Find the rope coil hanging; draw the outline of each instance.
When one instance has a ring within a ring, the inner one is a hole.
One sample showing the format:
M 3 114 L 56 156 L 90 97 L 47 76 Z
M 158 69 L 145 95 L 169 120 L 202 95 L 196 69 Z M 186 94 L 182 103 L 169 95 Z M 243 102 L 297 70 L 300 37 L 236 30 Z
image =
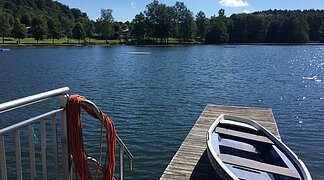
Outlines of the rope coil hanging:
M 107 147 L 104 166 L 102 168 L 102 180 L 113 180 L 114 171 L 115 163 L 115 153 L 116 137 L 116 133 L 114 125 L 112 121 L 108 116 L 101 112 L 101 118 L 97 117 L 96 113 L 89 107 L 82 104 L 82 101 L 86 100 L 86 98 L 82 96 L 75 94 L 77 95 L 70 95 L 67 104 L 68 128 L 69 134 L 69 141 L 70 149 L 74 166 L 75 174 L 76 179 L 87 180 L 93 179 L 90 172 L 87 160 L 87 154 L 84 149 L 82 134 L 81 109 L 85 110 L 88 114 L 97 119 L 101 121 L 102 120 L 101 124 L 107 129 L 106 134 L 106 139 Z

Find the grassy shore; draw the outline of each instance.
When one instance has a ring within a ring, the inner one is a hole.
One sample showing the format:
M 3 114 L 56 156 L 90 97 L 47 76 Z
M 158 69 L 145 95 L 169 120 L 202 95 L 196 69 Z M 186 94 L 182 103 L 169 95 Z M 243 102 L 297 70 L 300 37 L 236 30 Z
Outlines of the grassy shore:
M 53 44 L 53 39 L 49 39 L 39 40 L 38 42 L 33 38 L 28 38 L 22 39 L 20 40 L 20 44 L 18 44 L 18 39 L 13 38 L 9 37 L 6 37 L 4 43 L 2 43 L 2 38 L 0 38 L 0 47 L 3 46 L 66 46 L 89 45 L 103 45 L 101 46 L 110 45 L 117 45 L 121 44 L 136 45 L 188 45 L 205 44 L 204 42 L 194 41 L 194 40 L 186 42 L 179 42 L 178 39 L 173 38 L 169 38 L 167 42 L 162 41 L 155 41 L 148 39 L 142 41 L 138 41 L 130 39 L 127 43 L 125 40 L 106 40 L 102 40 L 90 38 L 91 39 L 87 38 L 84 40 L 71 39 L 67 40 L 66 38 L 56 39 L 54 39 L 54 43 Z M 318 42 L 309 42 L 307 43 L 224 43 L 220 45 L 324 45 L 324 43 Z
M 80 40 L 80 42 L 76 39 L 71 39 L 67 40 L 66 38 L 56 39 L 54 39 L 54 43 L 53 44 L 53 39 L 49 39 L 39 40 L 38 42 L 33 38 L 28 38 L 22 39 L 20 40 L 20 44 L 18 44 L 18 39 L 13 38 L 9 37 L 6 37 L 4 43 L 3 42 L 1 37 L 0 40 L 0 46 L 15 46 L 34 45 L 50 45 L 61 46 L 59 45 L 65 46 L 82 44 L 97 45 L 95 44 L 106 45 L 113 45 L 118 44 L 123 42 L 124 41 L 116 40 L 107 40 L 107 42 L 106 44 L 106 40 L 100 40 L 96 39 L 88 38 L 84 40 Z
M 19 44 L 17 39 L 10 37 L 5 37 L 5 40 L 3 44 L 2 42 L 2 38 L 0 38 L 0 46 L 31 46 L 29 45 L 35 46 L 39 45 L 40 46 L 44 45 L 51 46 L 65 46 L 86 45 L 116 45 L 120 44 L 139 45 L 158 45 L 162 44 L 163 45 L 168 44 L 166 45 L 181 44 L 202 44 L 202 42 L 194 41 L 194 40 L 186 42 L 180 42 L 178 39 L 174 38 L 169 38 L 167 42 L 163 41 L 156 40 L 154 41 L 150 39 L 143 40 L 141 41 L 137 41 L 133 39 L 129 39 L 128 43 L 124 39 L 118 40 L 119 39 L 113 40 L 104 40 L 89 38 L 91 39 L 87 38 L 85 40 L 69 39 L 64 38 L 58 39 L 54 39 L 53 43 L 53 39 L 49 39 L 39 40 L 38 42 L 33 38 L 29 38 L 21 39 Z

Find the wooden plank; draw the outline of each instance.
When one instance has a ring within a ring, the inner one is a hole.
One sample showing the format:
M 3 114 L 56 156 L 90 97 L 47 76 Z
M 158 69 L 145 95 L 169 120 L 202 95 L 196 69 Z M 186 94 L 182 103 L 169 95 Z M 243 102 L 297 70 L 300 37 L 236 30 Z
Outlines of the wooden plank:
M 219 142 L 221 146 L 229 147 L 234 149 L 238 149 L 244 151 L 257 154 L 260 154 L 260 152 L 256 150 L 257 149 L 253 146 L 249 144 L 233 140 L 229 139 L 221 138 L 223 139 Z
M 290 177 L 298 179 L 300 178 L 297 173 L 293 170 L 291 169 L 273 165 L 269 164 L 263 163 L 256 161 L 248 159 L 230 155 L 224 154 L 220 154 L 220 158 L 223 162 L 235 165 L 237 165 L 249 168 L 266 172 L 268 172 L 281 175 Z
M 165 179 L 220 179 L 218 175 L 217 175 L 209 161 L 206 149 L 206 133 L 211 124 L 215 121 L 218 116 L 222 114 L 227 114 L 246 118 L 255 120 L 266 128 L 276 136 L 280 138 L 279 132 L 274 118 L 271 109 L 263 108 L 257 108 L 239 107 L 227 106 L 207 105 L 196 122 L 167 167 L 162 175 L 160 179 L 164 180 Z
M 228 135 L 236 137 L 238 137 L 255 141 L 263 142 L 264 143 L 273 144 L 273 142 L 271 140 L 264 136 L 257 135 L 241 132 L 224 128 L 217 127 L 216 130 L 217 133 L 222 134 Z

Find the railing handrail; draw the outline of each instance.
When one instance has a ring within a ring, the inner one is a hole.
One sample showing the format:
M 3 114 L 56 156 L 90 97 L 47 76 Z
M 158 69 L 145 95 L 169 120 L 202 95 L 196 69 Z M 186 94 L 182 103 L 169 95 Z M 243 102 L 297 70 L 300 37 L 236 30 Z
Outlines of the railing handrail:
M 58 157 L 57 130 L 57 123 L 56 114 L 60 112 L 61 140 L 62 155 L 61 155 L 63 170 L 63 179 L 70 179 L 69 159 L 66 126 L 66 111 L 65 106 L 68 93 L 69 89 L 68 87 L 61 88 L 33 95 L 15 100 L 3 103 L 0 104 L 0 113 L 4 113 L 9 111 L 27 106 L 33 104 L 47 100 L 55 97 L 59 97 L 60 101 L 60 107 L 45 113 L 41 114 L 20 122 L 4 128 L 0 130 L 0 169 L 1 179 L 5 180 L 8 179 L 7 175 L 5 139 L 6 133 L 10 132 L 15 131 L 15 145 L 16 167 L 16 171 L 17 179 L 22 179 L 22 165 L 20 135 L 20 128 L 28 126 L 27 133 L 28 131 L 28 146 L 29 156 L 30 176 L 31 179 L 36 179 L 35 149 L 35 134 L 33 126 L 33 122 L 39 121 L 40 127 L 40 137 L 42 169 L 43 179 L 46 180 L 47 178 L 47 155 L 46 140 L 47 142 L 46 133 L 46 121 L 49 119 L 44 119 L 51 115 L 52 125 L 52 133 L 54 166 L 55 176 L 58 177 Z
M 40 114 L 42 115 L 36 116 L 34 117 L 23 121 L 12 125 L 4 128 L 2 129 L 0 129 L 0 136 L 8 132 L 13 131 L 22 127 L 30 124 L 38 120 L 49 116 L 55 114 L 64 110 L 64 108 L 60 108 L 60 109 L 53 110 L 46 113 Z
M 116 135 L 116 140 L 119 145 L 120 146 L 124 147 L 124 150 L 128 158 L 132 161 L 134 158 L 131 152 L 130 151 L 119 136 L 118 135 L 117 133 Z
M 62 88 L 61 88 L 34 95 L 26 97 L 11 101 L 0 104 L 0 113 L 1 113 L 13 110 L 19 108 L 45 100 L 52 97 L 60 95 L 64 95 L 68 93 L 69 89 L 68 87 L 64 87 Z
M 56 128 L 56 114 L 60 112 L 61 139 L 63 179 L 72 179 L 69 150 L 67 126 L 66 106 L 69 88 L 66 87 L 61 88 L 30 96 L 7 102 L 0 104 L 0 114 L 6 112 L 53 98 L 59 95 L 60 101 L 60 107 L 50 111 L 9 126 L 1 129 L 0 130 L 0 179 L 7 180 L 7 171 L 5 149 L 5 135 L 9 132 L 15 131 L 15 144 L 17 179 L 21 179 L 22 175 L 21 154 L 19 129 L 28 125 L 28 135 L 30 167 L 30 173 L 31 179 L 35 179 L 36 175 L 35 156 L 34 137 L 33 122 L 39 121 L 40 124 L 41 138 L 42 170 L 43 174 L 43 179 L 47 179 L 46 140 L 46 131 L 45 118 L 52 115 L 52 123 L 54 158 L 54 162 L 55 176 L 58 177 L 58 167 L 57 152 L 58 152 Z M 124 180 L 124 153 L 128 158 L 131 171 L 133 167 L 134 158 L 132 154 L 119 136 L 116 133 L 116 140 L 119 147 L 119 159 L 120 179 Z M 81 103 L 93 109 L 96 114 L 102 122 L 102 112 L 92 101 L 86 100 Z

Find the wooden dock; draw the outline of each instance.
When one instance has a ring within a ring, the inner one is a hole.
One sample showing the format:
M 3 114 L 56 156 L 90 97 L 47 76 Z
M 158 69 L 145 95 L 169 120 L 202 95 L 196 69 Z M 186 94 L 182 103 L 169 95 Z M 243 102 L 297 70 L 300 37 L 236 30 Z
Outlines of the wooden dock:
M 227 114 L 239 116 L 244 117 L 255 120 L 261 124 L 279 138 L 280 138 L 279 132 L 271 109 L 257 108 L 235 107 L 221 106 L 211 105 L 207 105 L 195 124 L 178 150 L 165 170 L 160 179 L 162 180 L 179 179 L 220 179 L 214 170 L 212 166 L 209 161 L 206 148 L 206 133 L 211 124 L 213 123 L 220 114 Z

